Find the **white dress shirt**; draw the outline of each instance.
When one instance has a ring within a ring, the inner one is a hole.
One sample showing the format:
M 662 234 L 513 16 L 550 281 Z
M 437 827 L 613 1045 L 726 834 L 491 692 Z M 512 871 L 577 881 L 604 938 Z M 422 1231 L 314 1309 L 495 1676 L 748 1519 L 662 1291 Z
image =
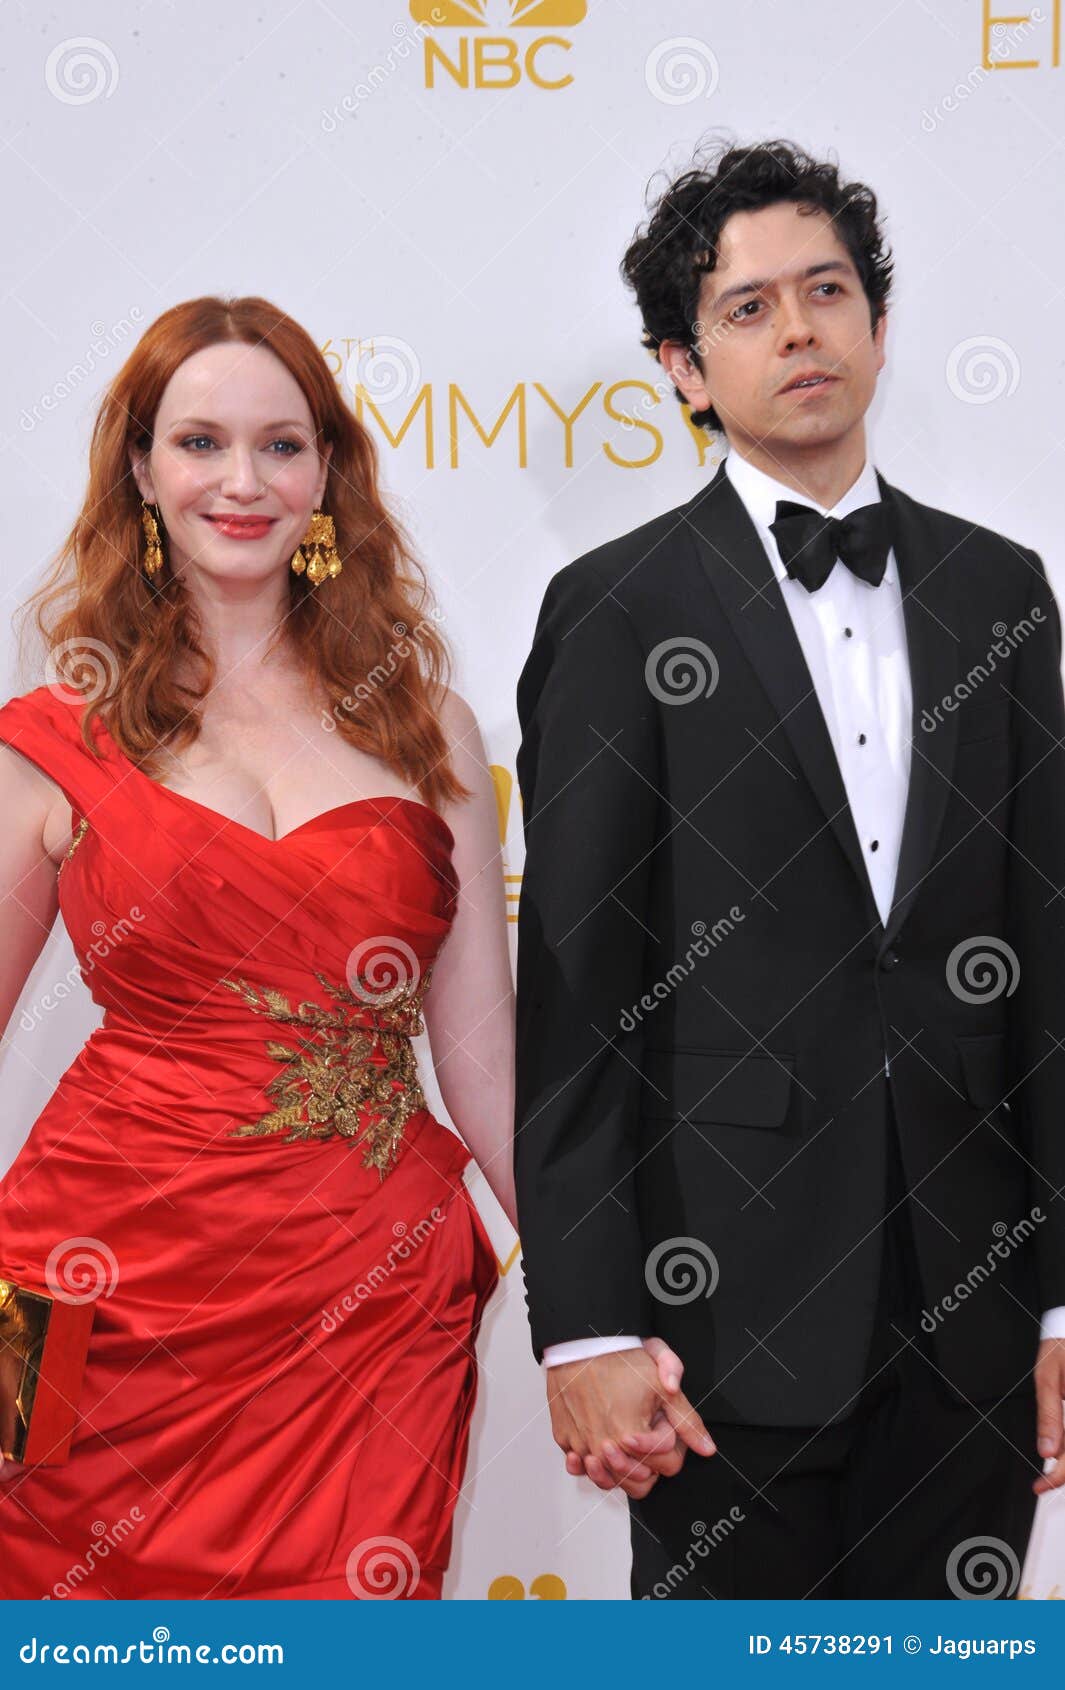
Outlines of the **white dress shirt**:
M 875 469 L 868 459 L 857 479 L 830 510 L 779 482 L 731 449 L 725 459 L 725 471 L 755 526 L 774 569 L 808 667 L 836 755 L 877 907 L 885 926 L 891 908 L 909 781 L 912 710 L 911 684 L 900 580 L 894 550 L 889 552 L 883 580 L 875 587 L 838 561 L 821 587 L 812 592 L 788 576 L 771 529 L 779 499 L 810 505 L 822 514 L 842 519 L 855 509 L 881 501 Z M 545 1347 L 544 1365 L 553 1366 L 613 1350 L 640 1347 L 642 1339 L 629 1335 L 574 1340 Z M 1064 1304 L 1045 1313 L 1040 1338 L 1065 1338 Z

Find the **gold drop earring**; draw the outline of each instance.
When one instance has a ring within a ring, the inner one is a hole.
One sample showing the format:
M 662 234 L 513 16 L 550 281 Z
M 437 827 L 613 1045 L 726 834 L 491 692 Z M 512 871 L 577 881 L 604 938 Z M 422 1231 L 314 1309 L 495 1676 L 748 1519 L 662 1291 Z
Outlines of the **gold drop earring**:
M 163 554 L 159 529 L 153 508 L 142 498 L 141 514 L 146 544 L 144 563 L 145 569 L 149 576 L 154 577 L 161 568 L 163 561 Z
M 340 575 L 342 568 L 342 562 L 337 552 L 334 521 L 332 517 L 316 508 L 313 512 L 307 532 L 291 561 L 291 570 L 299 575 L 305 571 L 308 579 L 316 588 L 325 578 Z M 305 556 L 303 547 L 310 549 L 310 557 Z

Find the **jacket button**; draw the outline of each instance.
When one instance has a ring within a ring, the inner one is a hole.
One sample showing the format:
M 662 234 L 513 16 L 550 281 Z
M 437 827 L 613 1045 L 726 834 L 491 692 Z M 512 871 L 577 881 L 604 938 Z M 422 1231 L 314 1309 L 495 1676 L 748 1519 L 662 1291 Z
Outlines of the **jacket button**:
M 882 969 L 889 971 L 895 968 L 901 962 L 901 957 L 898 951 L 894 949 L 890 949 L 880 958 L 880 965 Z

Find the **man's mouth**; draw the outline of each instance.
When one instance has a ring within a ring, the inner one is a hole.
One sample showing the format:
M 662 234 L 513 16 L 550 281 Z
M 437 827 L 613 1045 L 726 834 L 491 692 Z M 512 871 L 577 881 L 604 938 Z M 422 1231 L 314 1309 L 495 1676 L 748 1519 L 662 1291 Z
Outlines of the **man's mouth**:
M 837 379 L 833 376 L 825 374 L 802 377 L 785 387 L 782 392 L 789 393 L 826 386 Z

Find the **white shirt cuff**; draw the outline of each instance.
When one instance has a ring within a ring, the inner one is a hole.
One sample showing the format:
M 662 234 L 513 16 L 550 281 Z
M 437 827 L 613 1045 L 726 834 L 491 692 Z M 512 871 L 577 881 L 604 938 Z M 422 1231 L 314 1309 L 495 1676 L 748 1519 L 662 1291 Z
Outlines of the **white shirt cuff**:
M 1065 1305 L 1058 1305 L 1046 1311 L 1043 1316 L 1041 1325 L 1040 1340 L 1053 1339 L 1065 1339 Z
M 617 1350 L 633 1349 L 642 1347 L 642 1341 L 638 1336 L 623 1335 L 612 1337 L 594 1337 L 569 1341 L 546 1346 L 543 1353 L 543 1364 L 548 1367 L 587 1359 Z

